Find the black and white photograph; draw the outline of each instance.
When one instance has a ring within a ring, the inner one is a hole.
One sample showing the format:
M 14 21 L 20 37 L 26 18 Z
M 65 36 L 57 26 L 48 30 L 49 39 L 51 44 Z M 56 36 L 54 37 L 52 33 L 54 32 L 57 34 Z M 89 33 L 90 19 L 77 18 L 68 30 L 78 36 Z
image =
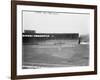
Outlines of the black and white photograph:
M 12 6 L 12 42 L 12 71 L 12 77 L 19 79 L 26 78 L 35 78 L 50 77 L 67 76 L 96 74 L 97 72 L 97 32 L 97 7 L 92 5 L 88 5 L 70 4 L 53 3 L 33 2 L 15 1 L 17 2 L 13 2 Z
M 26 10 L 25 12 L 23 9 L 22 14 L 23 29 L 22 34 L 22 50 L 22 68 L 25 69 L 45 68 L 50 67 L 48 68 L 57 67 L 67 67 L 84 66 L 88 66 L 89 64 L 89 31 L 90 21 L 89 23 L 90 18 L 90 14 L 88 13 L 82 13 L 66 12 L 62 12 L 44 11 L 30 11 Z

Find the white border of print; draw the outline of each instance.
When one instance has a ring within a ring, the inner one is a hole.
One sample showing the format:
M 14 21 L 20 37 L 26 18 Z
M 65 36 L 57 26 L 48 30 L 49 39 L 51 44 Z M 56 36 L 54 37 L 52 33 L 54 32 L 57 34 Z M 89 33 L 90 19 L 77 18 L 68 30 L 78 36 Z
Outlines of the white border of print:
M 33 6 L 29 6 L 17 5 L 17 75 L 27 75 L 34 74 L 32 75 L 41 74 L 56 73 L 62 73 L 77 72 L 81 72 L 90 71 L 94 71 L 94 10 L 92 9 L 85 9 L 69 8 L 65 8 L 49 7 Z M 90 39 L 90 44 L 89 47 L 90 45 L 89 59 L 90 57 L 89 62 L 89 66 L 74 67 L 70 67 L 62 68 L 63 67 L 57 68 L 49 68 L 48 70 L 48 68 L 32 69 L 22 69 L 22 19 L 21 14 L 22 10 L 34 10 L 45 11 L 43 10 L 48 11 L 53 11 L 64 12 L 62 11 L 67 12 L 72 12 L 85 13 L 89 13 L 90 15 L 90 28 L 89 26 L 90 32 L 90 37 L 89 35 Z

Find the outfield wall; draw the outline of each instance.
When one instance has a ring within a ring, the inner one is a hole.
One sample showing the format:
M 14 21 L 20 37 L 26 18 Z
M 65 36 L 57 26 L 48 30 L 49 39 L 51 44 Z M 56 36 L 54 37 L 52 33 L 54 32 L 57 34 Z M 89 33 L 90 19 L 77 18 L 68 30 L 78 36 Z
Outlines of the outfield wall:
M 40 33 L 36 34 L 38 33 L 33 34 L 25 33 L 23 33 L 23 44 L 28 44 L 41 45 L 59 45 L 57 44 L 62 45 L 67 44 L 65 45 L 69 44 L 67 45 L 74 44 L 78 44 L 79 42 L 79 35 L 76 33 L 62 34 L 57 33 L 59 34 L 55 33 L 57 34 L 52 34 Z

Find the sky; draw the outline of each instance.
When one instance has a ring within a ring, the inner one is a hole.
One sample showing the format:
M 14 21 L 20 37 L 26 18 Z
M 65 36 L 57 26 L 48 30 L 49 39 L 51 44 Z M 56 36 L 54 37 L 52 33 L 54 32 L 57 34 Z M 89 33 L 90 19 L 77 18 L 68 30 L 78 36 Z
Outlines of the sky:
M 90 15 L 88 14 L 72 13 L 65 13 L 61 12 L 63 13 L 59 12 L 55 13 L 56 12 L 43 12 L 27 11 L 23 11 L 23 31 L 26 30 L 34 30 L 38 33 L 74 33 L 85 34 L 89 34 L 89 28 L 90 24 L 89 20 L 90 22 L 89 18 L 90 20 Z

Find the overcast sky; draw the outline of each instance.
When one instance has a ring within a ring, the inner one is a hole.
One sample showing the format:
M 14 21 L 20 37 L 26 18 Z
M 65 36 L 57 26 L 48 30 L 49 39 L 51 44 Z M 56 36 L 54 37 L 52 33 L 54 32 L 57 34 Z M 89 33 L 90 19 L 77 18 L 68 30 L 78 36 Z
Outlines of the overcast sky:
M 27 11 L 23 11 L 23 31 L 26 30 L 34 30 L 38 33 L 75 33 L 84 34 L 88 34 L 89 32 L 89 25 L 90 27 L 89 22 L 89 16 L 90 18 L 89 14 L 81 14 L 65 13 L 56 13 L 50 12 L 52 13 L 48 12 L 38 12 L 30 11 L 32 12 Z

